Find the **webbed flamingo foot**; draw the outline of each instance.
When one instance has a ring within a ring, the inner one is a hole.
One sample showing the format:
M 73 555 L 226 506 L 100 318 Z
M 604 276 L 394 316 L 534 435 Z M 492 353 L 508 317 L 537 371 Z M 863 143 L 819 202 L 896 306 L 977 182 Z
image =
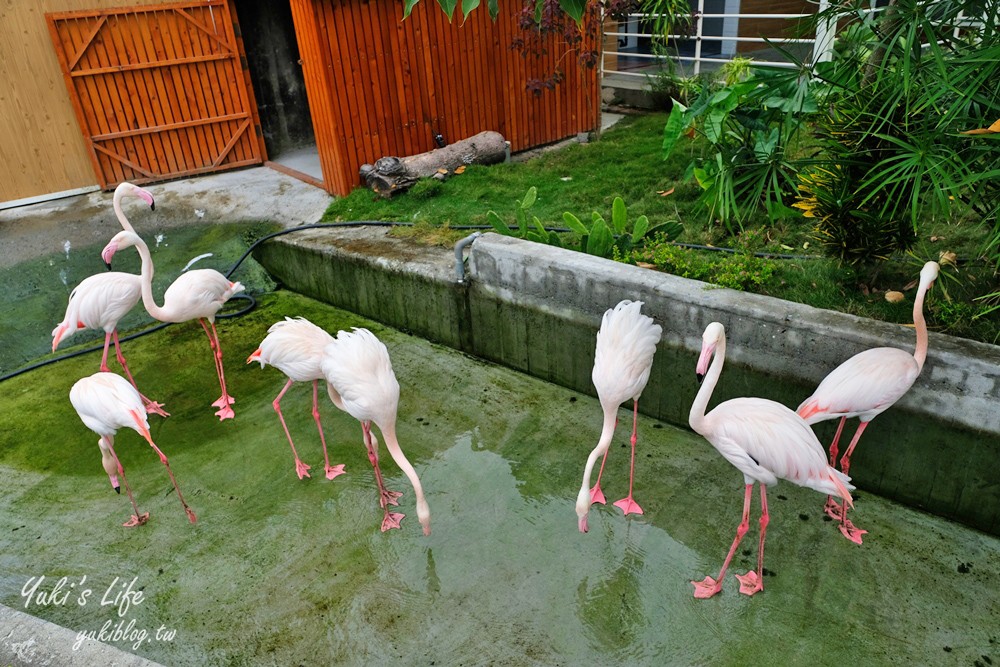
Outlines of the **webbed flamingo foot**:
M 342 474 L 345 474 L 345 464 L 340 464 L 335 466 L 331 466 L 327 464 L 325 467 L 325 475 L 328 480 L 332 480 L 336 477 Z
M 722 586 L 721 582 L 716 582 L 711 576 L 707 576 L 701 581 L 691 581 L 695 588 L 694 597 L 700 599 L 707 599 L 717 594 L 722 590 Z
M 233 419 L 235 416 L 233 409 L 227 405 L 225 407 L 221 407 L 215 414 L 221 421 L 228 419 Z
M 845 518 L 839 527 L 840 532 L 849 540 L 859 545 L 863 544 L 862 536 L 868 532 L 867 530 L 857 528 L 850 520 Z
M 393 528 L 397 529 L 401 528 L 400 522 L 406 515 L 399 513 L 386 512 L 381 527 L 381 531 L 385 532 Z
M 131 515 L 129 521 L 122 523 L 123 527 L 135 527 L 146 523 L 149 517 L 149 513 L 147 512 L 140 515 Z
M 827 501 L 824 507 L 824 511 L 826 515 L 839 522 L 842 521 L 843 517 L 842 507 L 840 503 L 831 497 L 833 496 L 828 496 Z
M 170 413 L 166 412 L 163 408 L 163 404 L 158 402 L 147 399 L 147 400 L 144 406 L 147 413 L 157 414 L 163 417 L 169 417 Z
M 387 489 L 383 489 L 380 494 L 380 505 L 384 508 L 388 505 L 398 506 L 398 498 L 402 496 L 402 492 L 391 491 Z
M 738 574 L 734 576 L 740 581 L 740 593 L 746 595 L 751 596 L 758 592 L 763 590 L 763 585 L 755 570 L 752 570 L 743 575 Z
M 212 403 L 212 406 L 222 408 L 226 406 L 230 405 L 235 402 L 235 399 L 227 394 L 224 394 L 218 399 Z
M 614 505 L 622 510 L 626 516 L 632 513 L 642 515 L 644 510 L 634 501 L 631 495 L 614 503 Z

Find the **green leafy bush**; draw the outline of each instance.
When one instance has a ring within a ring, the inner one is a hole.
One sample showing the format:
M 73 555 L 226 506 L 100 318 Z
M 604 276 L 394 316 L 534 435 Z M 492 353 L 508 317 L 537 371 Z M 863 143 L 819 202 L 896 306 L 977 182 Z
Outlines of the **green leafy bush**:
M 646 238 L 656 233 L 674 240 L 684 230 L 679 222 L 668 221 L 652 225 L 644 214 L 630 224 L 627 219 L 627 208 L 621 196 L 614 198 L 610 225 L 597 211 L 592 213 L 590 222 L 585 224 L 572 213 L 566 212 L 563 217 L 569 231 L 563 235 L 546 227 L 537 216 L 528 217 L 529 211 L 537 199 L 537 187 L 531 186 L 522 200 L 516 201 L 515 212 L 516 228 L 509 227 L 498 214 L 491 210 L 486 217 L 498 233 L 575 250 L 601 257 L 613 258 L 615 252 L 622 254 L 643 243 Z

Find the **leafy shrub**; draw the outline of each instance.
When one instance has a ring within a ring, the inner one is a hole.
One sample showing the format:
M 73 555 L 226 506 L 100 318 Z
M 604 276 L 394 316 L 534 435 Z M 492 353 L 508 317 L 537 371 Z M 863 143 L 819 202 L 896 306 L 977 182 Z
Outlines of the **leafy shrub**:
M 678 276 L 712 283 L 719 286 L 744 291 L 759 291 L 771 280 L 777 267 L 777 261 L 756 256 L 745 247 L 734 253 L 713 252 L 691 249 L 676 245 L 663 236 L 658 236 L 644 247 L 621 255 L 620 261 L 649 263 L 661 270 Z
M 537 199 L 537 187 L 531 186 L 522 200 L 516 201 L 515 212 L 516 228 L 511 228 L 492 210 L 488 212 L 487 218 L 496 231 L 501 234 L 571 249 L 606 258 L 613 258 L 614 253 L 622 254 L 643 243 L 646 238 L 656 233 L 675 240 L 682 230 L 681 223 L 669 220 L 652 226 L 645 215 L 640 216 L 630 225 L 627 219 L 627 208 L 621 197 L 617 197 L 613 200 L 611 225 L 597 211 L 593 212 L 589 224 L 584 223 L 572 213 L 566 212 L 563 217 L 571 234 L 569 238 L 547 228 L 536 215 L 528 219 L 529 211 Z

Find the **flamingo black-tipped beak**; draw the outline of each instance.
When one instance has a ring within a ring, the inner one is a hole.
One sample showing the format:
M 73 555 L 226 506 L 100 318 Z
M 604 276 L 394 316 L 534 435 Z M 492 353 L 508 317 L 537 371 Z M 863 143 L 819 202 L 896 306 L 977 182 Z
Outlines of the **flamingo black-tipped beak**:
M 700 373 L 696 373 L 697 381 L 699 385 L 703 382 L 705 375 Z
M 585 516 L 579 518 L 578 522 L 578 526 L 581 533 L 587 533 L 589 530 L 588 522 L 588 518 Z
M 120 486 L 115 486 L 113 487 L 115 492 L 120 495 Z
M 105 262 L 106 269 L 109 271 L 111 271 L 112 270 L 112 266 L 110 262 Z
M 150 205 L 150 207 L 151 211 L 155 211 L 155 202 L 151 202 Z

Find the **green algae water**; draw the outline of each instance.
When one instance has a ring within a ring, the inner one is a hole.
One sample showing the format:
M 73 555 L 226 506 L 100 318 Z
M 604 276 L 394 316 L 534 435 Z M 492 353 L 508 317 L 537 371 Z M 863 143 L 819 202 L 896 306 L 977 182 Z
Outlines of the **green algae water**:
M 646 514 L 626 518 L 610 504 L 627 493 L 630 410 L 624 409 L 602 482 L 609 504 L 592 508 L 588 535 L 578 533 L 574 504 L 585 460 L 601 432 L 601 411 L 597 400 L 478 360 L 285 291 L 262 296 L 255 311 L 218 324 L 236 417 L 221 424 L 213 415 L 218 388 L 206 337 L 196 323 L 174 325 L 124 345 L 141 391 L 165 404 L 171 418 L 150 417 L 152 436 L 167 456 L 198 522 L 189 525 L 158 458 L 134 431 L 121 430 L 115 444 L 147 525 L 123 529 L 132 508 L 109 486 L 95 441 L 68 403 L 72 382 L 97 370 L 99 351 L 33 371 L 0 384 L 0 476 L 0 603 L 60 624 L 85 637 L 107 630 L 105 642 L 166 665 L 528 665 L 965 664 L 1000 659 L 1000 616 L 994 598 L 1000 578 L 1000 540 L 861 493 L 852 520 L 870 531 L 861 547 L 848 543 L 822 515 L 823 496 L 784 482 L 772 488 L 763 593 L 747 599 L 730 573 L 720 596 L 695 601 L 690 580 L 717 574 L 740 517 L 743 478 L 697 435 L 640 416 L 634 494 Z M 387 344 L 401 388 L 398 438 L 427 491 L 433 533 L 424 538 L 416 519 L 412 489 L 383 448 L 382 465 L 388 487 L 401 492 L 402 529 L 382 533 L 376 486 L 357 422 L 322 398 L 321 411 L 332 463 L 346 464 L 346 475 L 325 480 L 308 385 L 293 384 L 281 405 L 301 458 L 312 466 L 313 477 L 301 481 L 271 402 L 286 380 L 278 370 L 243 363 L 275 320 L 299 314 L 330 331 L 366 325 Z M 742 573 L 756 564 L 756 493 L 753 521 L 730 571 Z

